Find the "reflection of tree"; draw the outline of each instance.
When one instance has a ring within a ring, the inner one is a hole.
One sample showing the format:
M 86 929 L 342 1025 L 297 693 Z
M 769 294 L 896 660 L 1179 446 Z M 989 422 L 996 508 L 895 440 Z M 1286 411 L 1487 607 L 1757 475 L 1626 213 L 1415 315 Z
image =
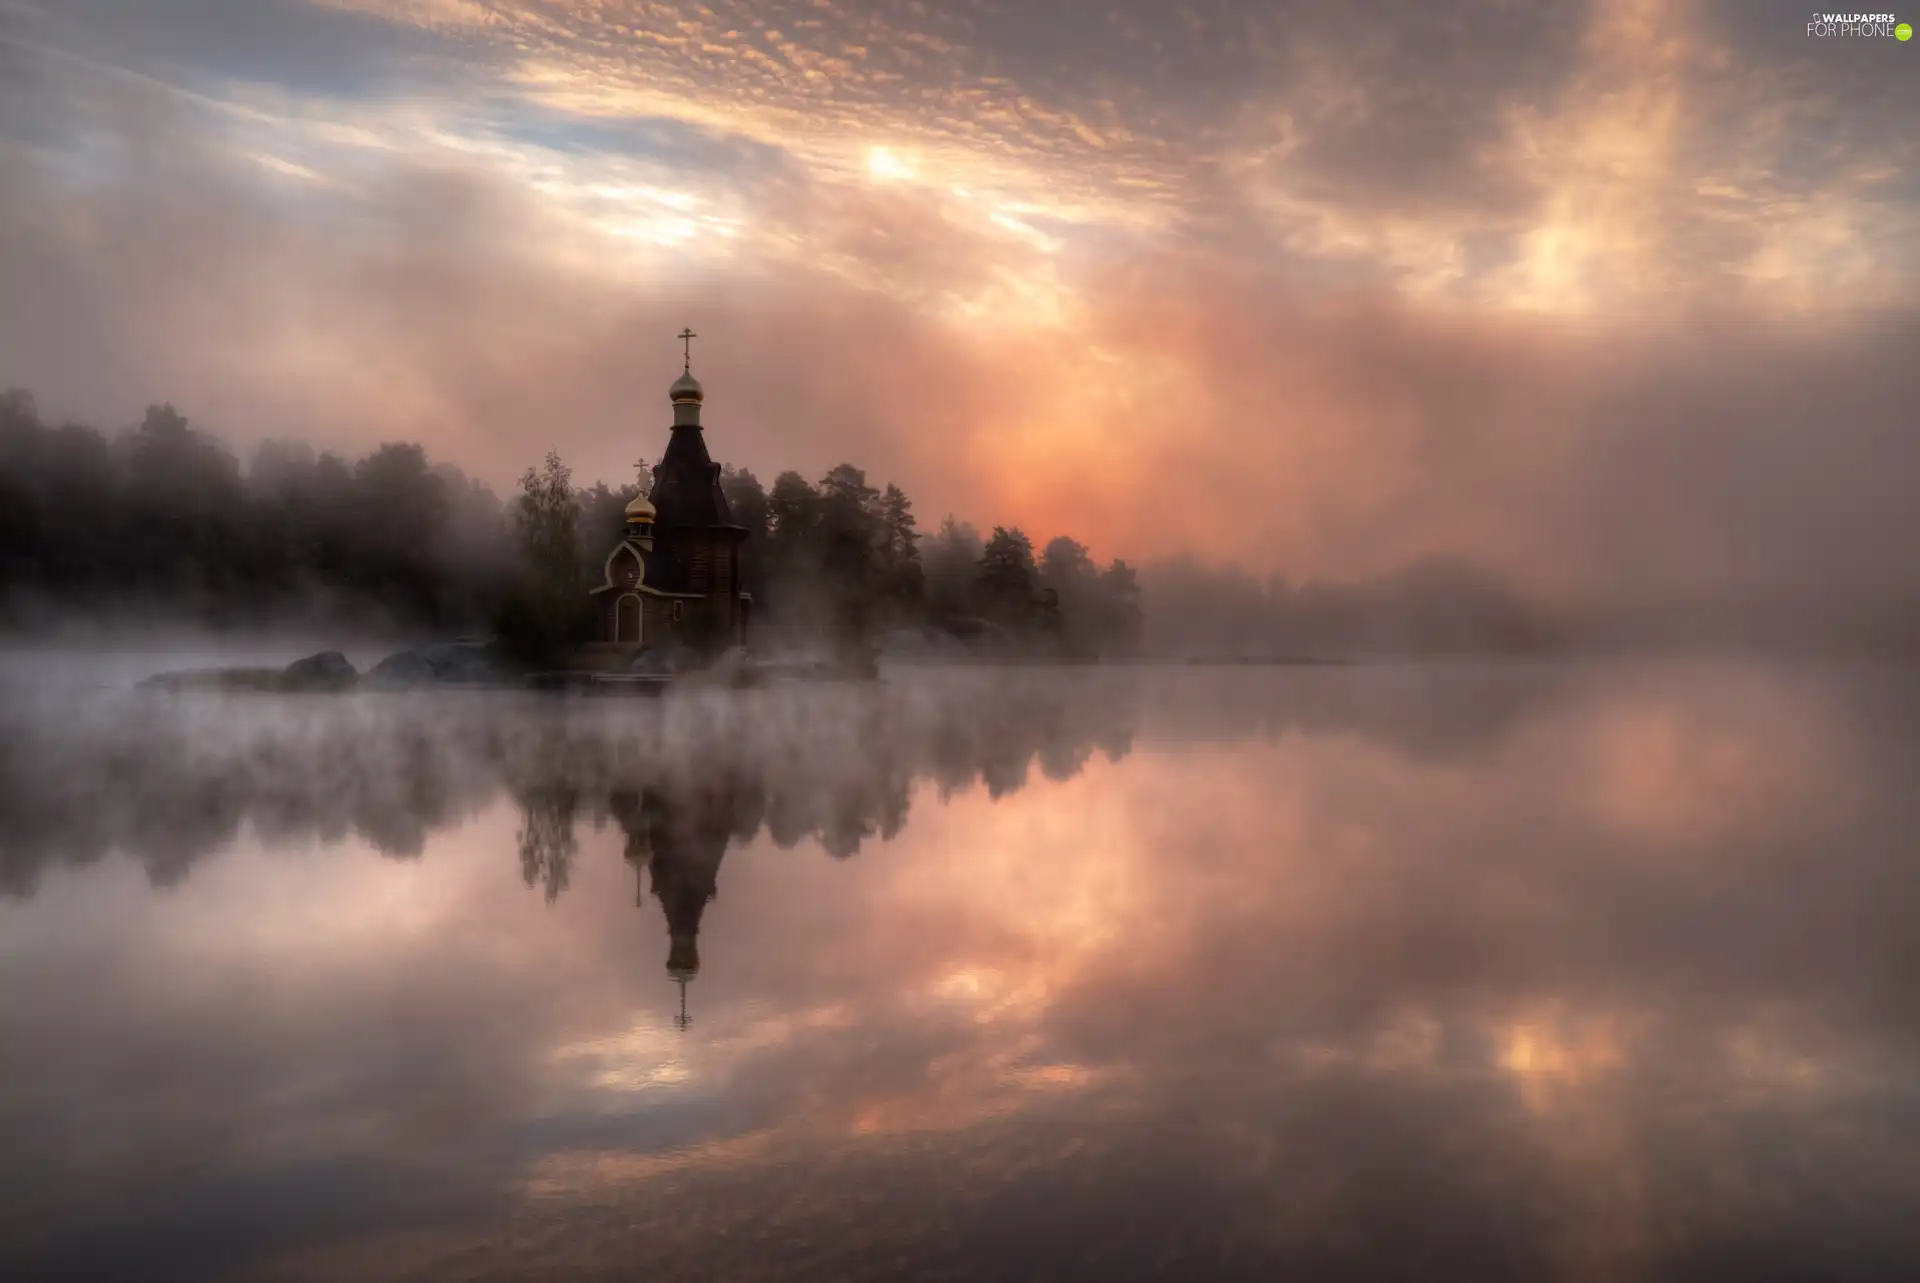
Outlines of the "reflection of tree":
M 566 783 L 534 788 L 518 799 L 523 815 L 518 837 L 522 876 L 528 887 L 542 886 L 547 902 L 552 903 L 568 885 L 571 863 L 579 847 L 574 827 L 579 793 Z
M 519 840 L 525 876 L 555 897 L 566 887 L 575 815 L 613 816 L 616 792 L 682 794 L 690 781 L 728 780 L 737 839 L 765 830 L 781 848 L 811 840 L 841 859 L 901 831 L 917 784 L 929 780 L 943 797 L 981 784 L 995 798 L 1025 788 L 1035 772 L 1056 783 L 1078 774 L 1097 751 L 1115 760 L 1129 753 L 1142 717 L 1161 734 L 1212 738 L 1353 732 L 1424 758 L 1474 753 L 1498 741 L 1535 710 L 1574 689 L 1574 679 L 1539 668 L 1299 669 L 1264 672 L 1169 670 L 1148 678 L 1118 669 L 977 670 L 916 676 L 874 686 L 807 686 L 645 703 L 444 695 L 310 697 L 130 696 L 38 705 L 18 696 L 0 708 L 0 889 L 25 895 L 50 863 L 84 864 L 117 852 L 139 857 L 155 883 L 179 882 L 203 856 L 249 837 L 280 846 L 358 838 L 395 857 L 418 855 L 430 833 L 456 825 L 506 791 L 526 813 Z
M 87 864 L 113 853 L 135 855 L 157 885 L 179 882 L 199 859 L 250 834 L 271 845 L 337 842 L 355 835 L 395 858 L 419 855 L 428 833 L 460 822 L 500 786 L 492 773 L 478 766 L 480 728 L 447 718 L 421 723 L 419 705 L 405 701 L 378 714 L 356 700 L 198 699 L 175 701 L 131 697 L 52 709 L 0 708 L 0 890 L 29 894 L 49 863 Z
M 872 687 L 811 687 L 645 705 L 426 695 L 330 697 L 126 697 L 39 708 L 17 701 L 0 709 L 0 887 L 26 894 L 49 862 L 86 863 L 116 852 L 137 855 L 157 883 L 180 881 L 203 856 L 251 836 L 274 846 L 360 839 L 393 856 L 418 855 L 430 833 L 459 823 L 506 790 L 526 813 L 519 840 L 528 880 L 556 897 L 566 886 L 575 814 L 611 815 L 616 790 L 675 792 L 670 780 L 728 779 L 740 838 L 764 829 L 782 848 L 813 840 L 840 859 L 901 831 L 918 781 L 932 781 L 943 796 L 981 784 L 996 798 L 1025 787 L 1035 773 L 1056 782 L 1076 776 L 1096 751 L 1117 759 L 1130 751 L 1144 690 L 1136 674 L 1096 669 L 930 675 Z M 1152 720 L 1179 735 L 1355 731 L 1423 755 L 1469 750 L 1494 740 L 1543 699 L 1551 683 L 1544 672 L 1429 673 L 1301 669 L 1252 682 L 1235 673 L 1163 673 L 1144 688 Z
M 48 863 L 87 863 L 114 852 L 135 855 L 156 882 L 178 881 L 205 855 L 251 836 L 278 847 L 358 838 L 393 856 L 418 855 L 430 833 L 456 825 L 505 792 L 523 812 L 517 841 L 525 878 L 553 899 L 567 886 L 578 818 L 616 819 L 634 843 L 633 815 L 698 814 L 742 841 L 763 830 L 782 848 L 813 840 L 839 859 L 901 832 L 918 781 L 932 780 L 944 795 L 982 782 L 996 798 L 1025 785 L 1036 757 L 1047 779 L 1070 778 L 1097 747 L 1116 757 L 1130 745 L 1138 692 L 1133 675 L 1099 670 L 1020 672 L 983 670 L 870 685 L 811 685 L 643 703 L 458 695 L 359 695 L 323 698 L 135 695 L 61 707 L 0 706 L 0 888 L 29 894 Z

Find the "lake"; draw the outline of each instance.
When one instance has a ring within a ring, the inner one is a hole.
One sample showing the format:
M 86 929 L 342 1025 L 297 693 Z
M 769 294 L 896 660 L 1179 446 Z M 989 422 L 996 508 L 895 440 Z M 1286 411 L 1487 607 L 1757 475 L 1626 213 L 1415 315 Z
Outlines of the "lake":
M 896 672 L 876 686 L 809 686 L 619 702 L 480 693 L 325 697 L 162 697 L 13 686 L 0 717 L 0 1276 L 17 1279 L 1570 1279 L 1914 1278 L 1920 1271 L 1920 672 L 1898 668 L 1706 663 Z

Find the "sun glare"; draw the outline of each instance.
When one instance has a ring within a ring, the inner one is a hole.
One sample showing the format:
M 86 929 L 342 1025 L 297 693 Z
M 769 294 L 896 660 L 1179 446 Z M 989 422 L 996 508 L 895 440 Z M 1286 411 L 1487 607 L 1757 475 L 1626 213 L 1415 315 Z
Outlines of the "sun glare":
M 904 180 L 913 177 L 913 169 L 904 157 L 885 147 L 873 147 L 868 150 L 867 166 L 870 173 L 875 177 L 888 180 Z

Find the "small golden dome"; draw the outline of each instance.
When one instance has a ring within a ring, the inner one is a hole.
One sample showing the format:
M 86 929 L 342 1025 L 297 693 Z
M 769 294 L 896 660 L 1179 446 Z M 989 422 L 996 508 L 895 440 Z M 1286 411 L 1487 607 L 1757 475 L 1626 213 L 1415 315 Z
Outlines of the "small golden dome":
M 671 385 L 669 391 L 670 401 L 674 403 L 701 403 L 704 398 L 702 385 L 687 371 Z
M 625 517 L 628 522 L 652 522 L 657 514 L 656 508 L 643 493 L 630 501 L 625 508 Z

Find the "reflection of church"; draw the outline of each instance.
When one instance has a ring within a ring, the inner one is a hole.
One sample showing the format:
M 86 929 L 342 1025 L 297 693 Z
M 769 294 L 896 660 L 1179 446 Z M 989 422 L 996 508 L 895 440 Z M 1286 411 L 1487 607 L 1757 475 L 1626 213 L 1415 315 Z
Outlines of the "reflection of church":
M 1078 773 L 1096 745 L 1116 761 L 1130 750 L 1133 678 L 1080 682 L 995 677 L 988 682 L 937 683 L 910 700 L 877 689 L 848 694 L 795 688 L 789 714 L 750 736 L 636 742 L 630 718 L 604 718 L 557 706 L 554 721 L 532 744 L 484 720 L 468 730 L 487 747 L 488 778 L 505 779 L 524 814 L 518 837 L 523 879 L 553 901 L 567 888 L 577 847 L 576 827 L 583 810 L 597 828 L 612 820 L 624 834 L 624 859 L 634 867 L 637 905 L 648 914 L 651 896 L 666 924 L 666 976 L 680 986 L 680 1022 L 685 1028 L 688 986 L 701 970 L 700 933 L 729 844 L 764 839 L 783 850 L 811 840 L 835 859 L 851 858 L 869 839 L 891 840 L 906 823 L 917 780 L 938 781 L 943 795 L 982 783 L 995 799 L 1027 786 L 1036 756 L 1046 778 L 1063 781 Z M 821 755 L 812 713 L 853 720 L 852 748 Z M 450 760 L 443 773 L 465 779 Z M 384 778 L 378 797 L 392 793 Z
M 616 792 L 610 808 L 626 835 L 625 858 L 636 868 L 636 903 L 644 907 L 649 889 L 663 909 L 670 941 L 666 967 L 668 976 L 681 987 L 679 1026 L 687 1027 L 686 986 L 700 971 L 698 936 L 705 907 L 717 894 L 718 870 L 734 831 L 732 800 L 724 790 L 696 789 L 682 793 Z
M 664 644 L 711 651 L 745 643 L 751 596 L 741 590 L 740 557 L 747 531 L 735 524 L 719 482 L 721 468 L 709 455 L 700 419 L 705 392 L 690 373 L 690 348 L 684 372 L 668 389 L 675 416 L 670 438 L 648 493 L 627 505 L 625 533 L 605 557 L 603 582 L 590 591 L 597 600 L 600 642 L 593 649 L 618 655 Z M 688 330 L 680 337 L 689 342 L 695 336 Z

